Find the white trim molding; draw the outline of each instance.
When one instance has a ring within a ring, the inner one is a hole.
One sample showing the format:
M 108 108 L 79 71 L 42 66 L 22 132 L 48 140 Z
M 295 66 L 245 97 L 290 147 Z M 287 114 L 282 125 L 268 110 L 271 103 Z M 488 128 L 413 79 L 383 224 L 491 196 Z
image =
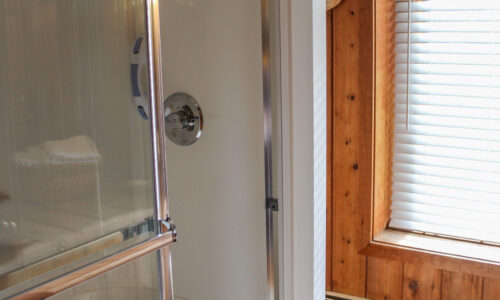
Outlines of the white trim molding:
M 281 0 L 282 98 L 283 172 L 283 249 L 282 256 L 283 268 L 282 287 L 284 300 L 301 300 L 306 299 L 325 300 L 326 198 L 326 18 L 326 4 L 324 0 Z

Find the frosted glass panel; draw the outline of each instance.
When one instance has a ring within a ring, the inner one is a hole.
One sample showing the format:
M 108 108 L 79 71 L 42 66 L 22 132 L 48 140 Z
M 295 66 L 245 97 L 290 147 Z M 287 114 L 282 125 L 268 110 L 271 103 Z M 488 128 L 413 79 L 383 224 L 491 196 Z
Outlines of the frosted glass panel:
M 83 299 L 94 300 L 106 300 L 110 299 L 131 300 L 159 300 L 160 296 L 158 288 L 158 272 L 156 264 L 156 260 L 157 254 L 155 252 L 137 259 L 118 268 L 99 276 L 71 289 L 46 299 L 48 300 L 79 300 Z
M 10 293 L 8 288 L 51 271 L 50 278 L 68 270 L 69 266 L 83 264 L 68 253 L 78 247 L 78 253 L 109 249 L 119 250 L 125 246 L 124 241 L 135 235 L 126 245 L 149 238 L 153 229 L 152 223 L 153 207 L 150 123 L 141 116 L 135 104 L 131 78 L 131 64 L 135 61 L 146 61 L 144 51 L 137 53 L 132 52 L 138 38 L 145 36 L 144 4 L 142 0 L 0 0 L 0 258 L 0 298 Z M 56 263 L 48 258 L 65 253 L 74 260 L 60 260 Z M 25 287 L 40 283 L 41 279 L 31 281 Z M 138 79 L 145 87 L 146 76 Z M 86 248 L 88 242 L 100 239 Z

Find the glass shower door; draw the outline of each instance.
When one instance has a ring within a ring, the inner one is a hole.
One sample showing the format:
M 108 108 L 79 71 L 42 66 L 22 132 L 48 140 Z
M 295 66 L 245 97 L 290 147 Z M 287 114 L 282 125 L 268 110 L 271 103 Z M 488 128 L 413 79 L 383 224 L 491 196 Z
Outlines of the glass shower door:
M 150 82 L 154 77 L 148 76 L 148 10 L 151 4 L 149 0 L 0 0 L 0 126 L 0 298 L 9 297 L 33 288 L 113 254 L 157 238 L 161 235 L 156 216 L 162 208 L 155 203 L 159 195 L 155 177 L 164 170 L 158 169 L 156 155 L 162 147 L 157 138 L 158 133 L 152 123 L 149 92 Z M 168 240 L 155 244 L 157 248 L 173 240 L 171 236 Z M 120 252 L 122 256 L 135 251 Z
M 280 299 L 279 264 L 281 213 L 280 151 L 279 0 L 0 0 L 0 191 L 0 299 L 13 296 L 17 299 L 77 299 L 81 297 L 104 299 L 173 299 L 177 300 Z M 174 247 L 172 264 L 169 244 L 177 238 L 170 216 L 175 218 L 181 237 Z M 167 165 L 171 209 L 169 214 L 166 173 Z M 176 275 L 172 292 L 171 268 Z M 136 289 L 147 289 L 145 295 Z

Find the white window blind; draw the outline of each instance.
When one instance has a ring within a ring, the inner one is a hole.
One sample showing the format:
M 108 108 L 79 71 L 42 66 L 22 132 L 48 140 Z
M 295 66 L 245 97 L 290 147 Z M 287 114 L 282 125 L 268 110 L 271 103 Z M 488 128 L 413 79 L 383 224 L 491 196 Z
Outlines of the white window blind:
M 392 213 L 389 227 L 495 243 L 500 243 L 500 0 L 444 0 L 412 1 L 409 11 L 408 1 L 396 0 L 396 43 L 395 106 Z

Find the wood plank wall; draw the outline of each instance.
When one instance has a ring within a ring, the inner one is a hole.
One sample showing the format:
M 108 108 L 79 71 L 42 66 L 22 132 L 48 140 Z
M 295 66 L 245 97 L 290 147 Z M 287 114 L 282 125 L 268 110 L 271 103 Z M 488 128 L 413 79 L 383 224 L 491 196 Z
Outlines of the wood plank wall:
M 327 192 L 327 265 L 326 284 L 327 290 L 372 299 L 432 299 L 469 300 L 480 299 L 489 300 L 500 299 L 500 279 L 483 277 L 435 269 L 428 265 L 414 265 L 383 259 L 362 256 L 357 253 L 370 239 L 372 151 L 373 112 L 372 108 L 374 85 L 374 51 L 373 26 L 375 5 L 390 5 L 389 0 L 343 0 L 339 6 L 327 12 L 327 30 L 328 120 L 328 178 L 329 186 Z

